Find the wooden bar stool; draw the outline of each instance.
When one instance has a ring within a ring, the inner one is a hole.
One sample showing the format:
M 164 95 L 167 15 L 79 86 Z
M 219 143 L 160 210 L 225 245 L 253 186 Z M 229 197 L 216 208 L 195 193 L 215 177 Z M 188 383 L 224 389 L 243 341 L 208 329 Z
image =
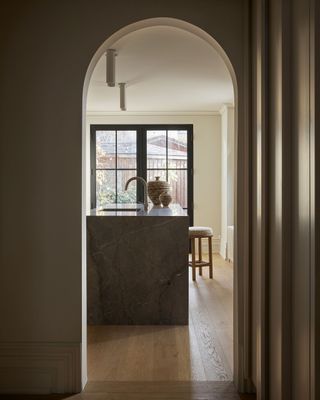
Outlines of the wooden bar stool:
M 213 233 L 211 227 L 189 227 L 189 238 L 191 241 L 191 245 L 192 261 L 188 263 L 191 268 L 192 266 L 192 278 L 194 282 L 196 279 L 196 268 L 199 268 L 199 275 L 202 276 L 202 267 L 209 266 L 209 273 L 210 279 L 213 279 L 213 271 L 212 248 L 212 239 Z M 202 241 L 201 243 L 202 238 L 208 238 L 209 263 L 202 259 Z M 196 260 L 196 239 L 198 239 L 199 258 L 200 259 Z

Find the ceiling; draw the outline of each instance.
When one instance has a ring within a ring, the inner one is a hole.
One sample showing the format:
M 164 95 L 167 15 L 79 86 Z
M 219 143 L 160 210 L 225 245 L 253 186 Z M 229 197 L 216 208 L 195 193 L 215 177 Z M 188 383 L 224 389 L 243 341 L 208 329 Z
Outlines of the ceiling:
M 230 75 L 224 62 L 216 50 L 211 47 L 208 43 L 191 33 L 173 27 L 154 27 L 142 29 L 129 34 L 117 41 L 112 47 L 117 50 L 116 63 L 116 82 L 126 82 L 126 100 L 127 112 L 205 112 L 218 111 L 224 103 L 233 103 L 233 87 Z M 105 82 L 106 76 L 106 62 L 104 54 L 98 62 L 92 75 L 88 91 L 87 104 L 87 112 L 120 112 L 118 87 L 108 87 Z

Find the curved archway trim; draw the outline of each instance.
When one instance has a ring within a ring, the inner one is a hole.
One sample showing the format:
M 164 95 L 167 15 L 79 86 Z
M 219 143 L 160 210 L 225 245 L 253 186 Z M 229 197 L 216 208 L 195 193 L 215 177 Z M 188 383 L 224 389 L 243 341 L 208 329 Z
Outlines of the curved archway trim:
M 202 29 L 188 22 L 173 18 L 150 18 L 133 23 L 122 28 L 109 37 L 98 49 L 93 56 L 87 70 L 83 87 L 82 118 L 82 283 L 82 386 L 84 387 L 87 379 L 86 338 L 86 221 L 86 148 L 86 110 L 87 94 L 91 76 L 96 65 L 108 48 L 112 47 L 115 42 L 127 35 L 141 29 L 159 26 L 168 26 L 186 31 L 193 34 L 202 39 L 215 49 L 224 61 L 228 69 L 233 83 L 235 107 L 235 199 L 235 208 L 234 212 L 235 220 L 235 233 L 234 237 L 235 245 L 234 263 L 235 267 L 234 274 L 234 380 L 238 391 L 244 391 L 247 387 L 249 364 L 249 334 L 250 330 L 248 318 L 249 312 L 249 304 L 246 295 L 249 279 L 248 263 L 249 243 L 241 233 L 248 233 L 248 216 L 237 219 L 237 215 L 248 209 L 249 197 L 238 192 L 239 183 L 238 181 L 239 171 L 248 175 L 249 158 L 249 150 L 247 149 L 239 156 L 239 151 L 248 145 L 248 139 L 245 133 L 248 122 L 248 116 L 243 116 L 242 128 L 239 129 L 238 111 L 239 105 L 238 85 L 235 71 L 231 62 L 225 51 L 213 37 Z M 249 181 L 248 176 L 241 176 L 241 180 L 249 190 Z M 240 144 L 239 137 L 240 131 L 244 133 Z M 241 192 L 246 193 L 246 188 L 241 186 Z M 241 109 L 247 110 L 248 108 L 245 104 Z M 242 95 L 243 101 L 249 96 Z M 241 235 L 241 244 L 239 240 Z

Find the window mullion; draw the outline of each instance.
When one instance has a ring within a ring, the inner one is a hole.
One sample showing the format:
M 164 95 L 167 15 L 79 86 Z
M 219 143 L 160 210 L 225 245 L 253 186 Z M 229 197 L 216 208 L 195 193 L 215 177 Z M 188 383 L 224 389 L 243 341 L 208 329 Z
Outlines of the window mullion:
M 91 174 L 90 172 L 91 178 L 91 209 L 96 208 L 96 130 L 91 125 L 90 129 L 91 137 L 91 145 L 90 149 L 91 165 L 90 164 L 91 170 Z
M 114 197 L 116 202 L 119 202 L 118 190 L 119 181 L 118 170 L 119 163 L 118 160 L 118 140 L 118 129 L 122 130 L 135 130 L 137 135 L 136 140 L 137 151 L 136 152 L 136 168 L 131 171 L 136 170 L 137 175 L 142 177 L 147 180 L 147 171 L 149 171 L 147 160 L 147 130 L 161 130 L 165 131 L 165 168 L 156 168 L 165 172 L 166 180 L 169 181 L 169 171 L 180 171 L 179 176 L 182 174 L 182 171 L 187 171 L 187 207 L 192 223 L 193 211 L 193 135 L 193 129 L 192 125 L 114 125 L 90 125 L 91 137 L 91 208 L 97 207 L 97 170 L 114 170 L 111 168 L 97 168 L 96 149 L 96 138 L 97 130 L 114 130 L 115 139 L 115 165 L 114 174 L 115 188 L 116 192 Z M 169 168 L 169 129 L 177 130 L 182 129 L 187 131 L 187 168 Z M 137 197 L 138 201 L 143 201 L 143 190 L 142 185 L 137 184 Z M 132 169 L 124 168 L 120 170 L 128 171 Z M 150 167 L 150 171 L 155 169 Z
M 142 164 L 142 169 L 141 173 L 143 178 L 146 180 L 147 180 L 147 134 L 147 130 L 145 127 L 141 127 L 141 138 L 142 144 L 141 148 L 142 152 L 141 156 Z
M 168 130 L 166 130 L 166 181 L 168 181 Z
M 118 139 L 117 130 L 115 130 L 115 202 L 117 205 L 118 201 Z
M 145 129 L 142 125 L 137 128 L 137 175 L 142 177 L 146 180 L 147 179 L 146 174 L 146 156 L 145 135 Z M 143 202 L 143 189 L 141 185 L 137 184 L 137 200 L 141 202 Z

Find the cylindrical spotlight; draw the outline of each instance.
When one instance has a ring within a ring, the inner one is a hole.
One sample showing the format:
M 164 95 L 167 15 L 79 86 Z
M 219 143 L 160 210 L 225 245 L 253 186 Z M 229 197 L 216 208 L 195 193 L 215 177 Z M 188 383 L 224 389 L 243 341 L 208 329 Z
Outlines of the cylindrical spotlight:
M 106 53 L 106 81 L 108 86 L 114 87 L 115 85 L 115 62 L 116 50 L 114 49 L 108 49 Z
M 122 111 L 126 111 L 126 104 L 125 89 L 126 83 L 119 83 L 120 93 L 120 108 Z

